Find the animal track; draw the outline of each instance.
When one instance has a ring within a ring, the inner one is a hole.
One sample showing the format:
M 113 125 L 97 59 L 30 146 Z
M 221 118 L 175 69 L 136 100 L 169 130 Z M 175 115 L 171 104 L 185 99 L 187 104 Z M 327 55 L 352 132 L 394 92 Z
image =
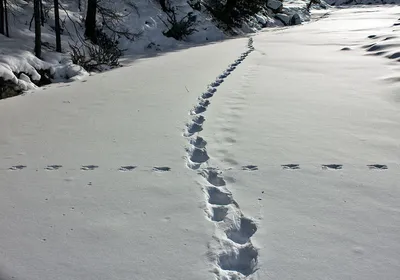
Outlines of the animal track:
M 88 171 L 94 170 L 98 168 L 100 166 L 94 165 L 84 165 L 86 166 L 82 166 L 81 169 L 81 170 Z
M 189 143 L 194 146 L 198 148 L 204 148 L 207 144 L 207 143 L 202 137 L 198 136 L 196 138 L 192 138 Z
M 169 167 L 153 167 L 153 171 L 158 172 L 167 172 L 171 170 L 171 168 Z
M 195 108 L 191 110 L 190 114 L 193 115 L 199 114 L 205 112 L 207 107 L 210 103 L 208 100 L 203 100 L 199 102 L 199 104 L 194 107 Z
M 249 276 L 255 272 L 258 261 L 258 252 L 251 243 L 249 245 L 242 247 L 236 248 L 232 248 L 232 250 L 228 252 L 223 252 L 218 258 L 218 262 L 220 267 L 224 270 L 230 271 L 237 272 L 245 276 Z M 238 277 L 230 278 L 231 279 L 242 279 Z
M 214 94 L 210 92 L 206 92 L 202 94 L 202 98 L 207 99 L 213 97 Z
M 227 205 L 232 203 L 233 201 L 233 199 L 231 193 L 223 191 L 219 188 L 217 187 L 211 186 L 207 188 L 208 198 L 209 196 L 208 201 L 210 204 L 219 205 Z
M 193 118 L 193 122 L 198 124 L 200 125 L 204 123 L 205 119 L 205 117 L 201 115 L 198 115 Z
M 300 169 L 300 168 L 299 164 L 285 164 L 281 166 L 283 167 L 281 168 L 286 169 L 291 169 L 293 170 Z
M 61 166 L 63 165 L 49 165 L 44 169 L 51 171 L 57 170 L 63 167 Z
M 209 166 L 209 156 L 206 150 L 207 142 L 197 134 L 202 130 L 202 126 L 205 121 L 203 114 L 207 109 L 210 103 L 209 99 L 213 97 L 216 92 L 218 87 L 231 72 L 235 70 L 237 66 L 243 62 L 250 53 L 254 50 L 252 37 L 248 42 L 248 50 L 240 55 L 216 80 L 209 85 L 206 92 L 202 93 L 198 103 L 188 114 L 194 115 L 192 120 L 187 126 L 186 133 L 183 134 L 188 141 L 191 147 L 186 149 L 187 153 L 187 166 L 192 169 L 197 169 L 201 168 L 203 164 L 208 167 L 200 169 L 199 174 L 203 176 L 210 185 L 204 186 L 207 201 L 209 205 L 206 212 L 211 221 L 215 222 L 217 230 L 221 233 L 217 236 L 226 236 L 222 238 L 218 238 L 222 254 L 217 254 L 216 264 L 220 269 L 216 274 L 218 280 L 238 280 L 253 273 L 257 264 L 258 253 L 250 241 L 251 236 L 257 231 L 257 226 L 251 219 L 244 217 L 240 210 L 239 206 L 234 200 L 231 193 L 225 186 L 227 184 L 222 173 L 219 169 Z M 242 170 L 256 171 L 259 167 L 252 165 L 242 166 Z M 228 212 L 232 214 L 232 218 L 227 219 Z M 234 182 L 234 178 L 228 182 Z M 223 274 L 229 274 L 226 278 Z M 232 143 L 237 141 L 233 139 Z M 232 208 L 232 212 L 228 211 Z M 233 221 L 237 221 L 236 225 Z
M 255 165 L 245 165 L 247 166 L 242 166 L 242 170 L 251 171 L 257 171 L 258 169 L 259 168 Z
M 191 161 L 195 163 L 202 163 L 206 162 L 209 158 L 209 157 L 205 148 L 201 148 L 193 147 L 195 148 L 191 148 L 189 152 L 190 158 Z
M 21 170 L 27 167 L 26 165 L 17 165 L 10 167 L 9 170 L 16 171 L 17 170 Z
M 134 170 L 137 166 L 121 166 L 118 170 L 122 172 L 126 172 Z
M 222 84 L 224 80 L 220 78 L 216 78 L 218 79 L 209 85 L 212 87 L 217 87 Z
M 388 169 L 387 165 L 375 164 L 371 164 L 373 165 L 366 165 L 370 168 L 368 169 L 377 169 L 384 170 Z
M 222 176 L 221 171 L 215 168 L 208 167 L 208 168 L 203 169 L 201 173 L 206 180 L 211 184 L 215 186 L 225 186 L 226 184 L 226 183 Z
M 343 165 L 339 164 L 323 164 L 322 167 L 322 169 L 329 169 L 338 170 L 342 169 Z
M 257 231 L 257 227 L 255 223 L 250 219 L 243 217 L 241 217 L 238 225 L 226 231 L 226 234 L 229 239 L 239 244 L 243 244 L 247 243 L 253 234 Z
M 213 207 L 212 208 L 212 214 L 211 219 L 214 221 L 219 222 L 224 220 L 227 215 L 229 209 L 224 206 L 215 206 Z
M 190 136 L 197 132 L 203 131 L 202 130 L 202 126 L 200 124 L 193 122 L 188 124 L 187 125 L 187 131 L 186 136 Z

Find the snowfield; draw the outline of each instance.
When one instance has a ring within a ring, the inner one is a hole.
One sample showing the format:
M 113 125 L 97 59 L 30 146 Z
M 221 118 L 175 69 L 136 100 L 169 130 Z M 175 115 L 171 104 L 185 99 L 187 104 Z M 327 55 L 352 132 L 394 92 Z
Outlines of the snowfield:
M 195 47 L 135 61 L 132 65 L 89 77 L 75 83 L 52 85 L 0 102 L 0 224 L 0 271 L 4 279 L 218 279 L 222 280 L 255 279 L 397 279 L 400 274 L 399 158 L 400 120 L 398 67 L 400 8 L 394 6 L 335 9 L 317 12 L 323 19 L 297 27 L 264 31 L 253 36 Z

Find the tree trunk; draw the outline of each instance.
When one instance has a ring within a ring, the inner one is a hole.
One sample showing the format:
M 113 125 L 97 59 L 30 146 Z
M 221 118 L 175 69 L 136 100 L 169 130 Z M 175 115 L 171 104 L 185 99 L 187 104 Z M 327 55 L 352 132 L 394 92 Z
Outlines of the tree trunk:
M 61 33 L 60 28 L 59 11 L 59 4 L 58 0 L 54 0 L 54 5 L 55 23 L 56 43 L 56 50 L 57 52 L 61 52 L 62 51 L 61 46 Z
M 237 0 L 228 0 L 224 8 L 224 12 L 226 15 L 230 15 L 235 7 L 236 7 L 237 4 Z
M 5 34 L 4 31 L 4 14 L 5 16 L 4 9 L 4 5 L 3 0 L 0 0 L 0 34 Z
M 7 4 L 7 0 L 4 0 L 4 16 L 5 20 L 6 36 L 9 37 L 10 37 L 9 34 L 9 30 L 8 15 Z
M 168 10 L 166 3 L 166 0 L 159 0 L 159 2 L 163 11 L 165 12 L 169 11 Z
M 34 10 L 35 30 L 35 46 L 34 50 L 35 54 L 38 58 L 41 58 L 41 27 L 40 8 L 40 0 L 34 0 Z
M 44 1 L 40 0 L 40 13 L 41 21 L 41 25 L 44 26 L 45 20 L 44 12 L 43 7 L 43 2 Z
M 85 36 L 90 39 L 93 43 L 97 44 L 96 31 L 96 16 L 97 4 L 97 0 L 88 0 L 87 9 L 87 11 L 85 23 Z

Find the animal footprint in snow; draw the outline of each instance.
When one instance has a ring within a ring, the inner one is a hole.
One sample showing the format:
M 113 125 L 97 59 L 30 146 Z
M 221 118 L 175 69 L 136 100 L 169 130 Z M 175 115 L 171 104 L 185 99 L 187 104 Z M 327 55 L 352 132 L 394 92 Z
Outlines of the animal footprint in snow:
M 203 131 L 202 130 L 202 126 L 200 124 L 193 122 L 188 124 L 187 125 L 187 134 L 186 132 L 185 136 L 190 136 L 197 132 Z
M 226 71 L 218 77 L 220 78 L 218 79 L 224 79 L 226 78 L 231 74 L 227 71 Z
M 198 136 L 196 138 L 192 139 L 190 139 L 190 144 L 191 144 L 196 147 L 199 148 L 204 148 L 207 144 L 207 143 L 202 137 Z
M 206 92 L 202 94 L 202 98 L 207 99 L 213 97 L 214 94 L 210 92 Z
M 210 103 L 208 100 L 203 100 L 199 102 L 199 104 L 194 107 L 195 108 L 191 110 L 190 114 L 193 115 L 199 114 L 205 112 L 206 110 L 206 109 Z
M 86 166 L 82 166 L 81 169 L 81 170 L 88 171 L 94 170 L 98 168 L 100 166 L 94 165 L 84 165 Z
M 220 188 L 212 186 L 211 186 L 207 188 L 208 200 L 209 203 L 215 205 L 227 205 L 232 203 L 233 201 L 232 194 L 226 191 L 222 191 Z
M 202 98 L 207 99 L 207 98 L 211 98 L 217 90 L 216 88 L 208 86 L 208 87 L 207 91 L 202 94 Z
M 226 183 L 222 176 L 221 171 L 217 170 L 219 169 L 209 167 L 202 170 L 201 175 L 211 184 L 215 186 L 225 186 L 226 184 Z
M 51 171 L 57 170 L 61 168 L 63 166 L 61 165 L 49 165 L 44 169 Z
M 209 160 L 209 157 L 206 150 L 203 148 L 193 147 L 188 150 L 188 153 L 190 157 L 190 160 L 195 163 L 203 163 Z
M 300 169 L 300 168 L 299 164 L 285 164 L 281 166 L 283 167 L 281 168 L 286 169 L 291 169 L 293 170 Z
M 245 276 L 248 276 L 254 273 L 256 269 L 258 261 L 258 252 L 251 243 L 246 246 L 232 249 L 231 251 L 225 251 L 221 254 L 220 254 L 218 259 L 218 263 L 221 269 L 228 271 L 234 271 L 239 273 Z M 232 279 L 245 279 L 239 276 L 235 276 L 235 278 L 229 278 Z
M 322 170 L 323 169 L 339 170 L 342 169 L 343 165 L 339 164 L 323 164 L 322 166 Z
M 375 169 L 384 170 L 388 169 L 387 165 L 375 164 L 371 164 L 373 165 L 366 165 L 370 168 L 368 169 Z
M 257 226 L 256 226 L 255 222 L 250 219 L 241 216 L 240 221 L 237 225 L 232 225 L 232 228 L 228 229 L 226 232 L 227 237 L 234 242 L 239 244 L 243 244 L 247 243 L 257 230 Z
M 258 167 L 255 165 L 245 165 L 247 166 L 242 166 L 242 170 L 250 171 L 254 171 L 258 170 Z
M 223 221 L 227 215 L 228 211 L 228 208 L 223 206 L 216 206 L 212 207 L 212 213 L 211 220 L 218 222 Z
M 118 170 L 122 172 L 126 172 L 134 170 L 136 167 L 137 166 L 121 166 Z
M 171 168 L 169 167 L 153 167 L 153 171 L 158 172 L 167 172 L 171 170 Z
M 26 165 L 17 165 L 10 167 L 9 170 L 16 171 L 17 170 L 21 170 L 27 167 Z
M 193 122 L 198 124 L 200 125 L 204 123 L 205 119 L 205 117 L 201 115 L 193 117 Z
M 224 80 L 220 78 L 216 78 L 218 79 L 209 85 L 212 87 L 217 87 L 222 83 L 223 83 Z

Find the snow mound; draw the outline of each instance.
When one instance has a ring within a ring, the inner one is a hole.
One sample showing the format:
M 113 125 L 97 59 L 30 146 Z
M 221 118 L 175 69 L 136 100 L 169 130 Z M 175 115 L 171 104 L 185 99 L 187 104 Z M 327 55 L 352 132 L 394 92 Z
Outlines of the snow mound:
M 372 34 L 367 37 L 373 42 L 369 43 L 362 46 L 366 51 L 368 55 L 381 56 L 394 61 L 400 62 L 400 36 L 396 35 L 400 32 L 400 19 L 398 19 L 393 25 L 390 33 L 387 33 L 378 35 Z

